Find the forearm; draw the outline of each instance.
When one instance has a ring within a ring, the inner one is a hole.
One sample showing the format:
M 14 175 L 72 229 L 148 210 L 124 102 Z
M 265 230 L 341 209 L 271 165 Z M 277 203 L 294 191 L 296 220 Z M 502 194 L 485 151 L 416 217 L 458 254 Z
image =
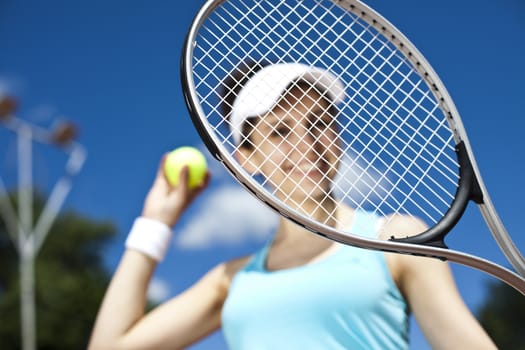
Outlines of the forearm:
M 153 259 L 141 253 L 128 248 L 125 252 L 109 286 L 98 314 L 90 343 L 90 349 L 107 348 L 118 348 L 118 345 L 129 331 L 131 330 L 134 324 L 144 316 L 144 312 L 147 300 L 147 289 L 157 262 Z
M 206 187 L 209 180 L 209 173 L 201 186 L 191 189 L 186 186 L 171 187 L 166 180 L 162 161 L 157 171 L 157 176 L 146 198 L 141 216 L 136 219 L 125 243 L 127 249 L 124 254 L 108 288 L 97 317 L 88 349 L 121 349 L 166 348 L 168 343 L 171 348 L 183 342 L 174 335 L 170 321 L 175 317 L 182 323 L 181 330 L 189 323 L 192 328 L 202 325 L 205 320 L 198 319 L 193 322 L 181 312 L 180 302 L 174 301 L 171 307 L 158 307 L 153 315 L 144 316 L 147 299 L 147 289 L 157 263 L 162 261 L 170 245 L 173 227 L 184 210 L 201 191 Z M 210 298 L 209 306 L 214 304 L 213 295 L 206 286 L 204 295 L 192 299 L 202 302 L 203 298 Z M 180 184 L 187 184 L 188 171 L 186 167 L 181 171 Z M 209 310 L 205 310 L 202 314 L 214 314 Z M 209 330 L 216 325 L 210 324 Z

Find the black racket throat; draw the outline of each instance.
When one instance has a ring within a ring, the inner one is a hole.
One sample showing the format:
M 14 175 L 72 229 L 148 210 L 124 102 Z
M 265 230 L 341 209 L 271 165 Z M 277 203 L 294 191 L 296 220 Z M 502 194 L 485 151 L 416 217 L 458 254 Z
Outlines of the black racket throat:
M 445 237 L 454 227 L 460 219 L 464 212 L 468 204 L 471 200 L 478 204 L 483 204 L 483 194 L 478 182 L 464 142 L 460 141 L 456 146 L 455 150 L 457 155 L 459 166 L 459 184 L 453 201 L 450 207 L 443 217 L 432 227 L 425 231 L 417 235 L 401 238 L 395 238 L 395 236 L 391 236 L 390 241 L 404 243 L 417 244 L 448 249 L 444 241 Z

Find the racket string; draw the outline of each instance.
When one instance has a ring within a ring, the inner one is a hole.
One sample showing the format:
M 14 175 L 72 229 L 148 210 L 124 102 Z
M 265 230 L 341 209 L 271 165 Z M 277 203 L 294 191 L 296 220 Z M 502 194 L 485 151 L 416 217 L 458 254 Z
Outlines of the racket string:
M 249 60 L 259 63 L 300 62 L 328 70 L 344 83 L 348 97 L 339 109 L 335 122 L 340 130 L 339 141 L 326 142 L 324 153 L 313 148 L 309 150 L 317 158 L 336 158 L 339 167 L 333 179 L 327 174 L 320 180 L 330 183 L 330 190 L 338 195 L 337 201 L 347 203 L 356 208 L 370 209 L 384 215 L 400 213 L 423 217 L 431 223 L 439 219 L 450 206 L 458 181 L 458 167 L 454 152 L 454 139 L 446 109 L 434 88 L 422 76 L 422 70 L 402 51 L 388 40 L 381 28 L 376 28 L 362 19 L 331 1 L 299 1 L 287 0 L 273 1 L 234 0 L 225 2 L 216 9 L 203 24 L 195 42 L 193 65 L 193 75 L 198 98 L 212 132 L 232 155 L 239 151 L 239 146 L 232 139 L 233 130 L 229 120 L 221 115 L 220 105 L 229 102 L 221 100 L 223 81 L 240 64 Z M 306 176 L 286 192 L 284 188 L 289 180 L 272 158 L 279 150 L 269 153 L 264 165 L 270 172 L 257 180 L 270 195 L 278 197 L 292 206 L 305 206 L 305 202 L 294 203 L 294 194 L 303 191 L 306 198 L 316 188 L 302 189 Z M 309 134 L 322 133 L 314 124 L 309 130 L 294 131 L 295 152 L 306 152 L 298 146 L 310 142 L 314 145 L 321 138 L 305 141 Z M 269 178 L 278 178 L 278 174 L 285 177 L 277 183 L 271 183 Z M 289 140 L 280 142 L 276 147 L 284 147 Z M 245 167 L 251 161 L 245 160 L 239 167 Z M 336 213 L 330 210 L 326 214 L 334 218 Z M 261 166 L 254 173 L 262 172 Z M 297 161 L 304 161 L 305 155 Z

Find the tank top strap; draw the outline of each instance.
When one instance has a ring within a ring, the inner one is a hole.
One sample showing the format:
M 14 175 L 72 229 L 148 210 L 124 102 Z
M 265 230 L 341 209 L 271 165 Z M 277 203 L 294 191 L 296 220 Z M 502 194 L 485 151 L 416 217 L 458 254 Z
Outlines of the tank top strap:
M 243 269 L 243 270 L 248 271 L 264 271 L 265 269 L 266 260 L 272 241 L 273 240 L 269 240 L 265 245 L 254 254 L 247 264 Z

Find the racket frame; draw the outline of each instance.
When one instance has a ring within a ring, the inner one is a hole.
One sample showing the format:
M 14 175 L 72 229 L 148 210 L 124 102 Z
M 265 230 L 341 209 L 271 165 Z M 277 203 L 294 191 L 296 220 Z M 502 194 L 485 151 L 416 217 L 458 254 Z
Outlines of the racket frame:
M 525 295 L 525 260 L 510 237 L 497 213 L 482 179 L 463 124 L 453 101 L 442 82 L 427 60 L 403 33 L 377 12 L 358 0 L 332 0 L 332 2 L 352 13 L 376 29 L 401 51 L 432 90 L 453 132 L 458 162 L 460 166 L 460 177 L 455 198 L 446 214 L 432 227 L 426 231 L 414 236 L 402 238 L 392 238 L 386 241 L 382 241 L 341 233 L 337 229 L 321 224 L 298 212 L 289 210 L 287 206 L 273 199 L 271 195 L 245 172 L 240 169 L 237 161 L 216 137 L 215 132 L 207 123 L 204 112 L 199 104 L 192 70 L 193 50 L 196 45 L 196 38 L 203 21 L 219 6 L 228 0 L 207 0 L 197 13 L 187 33 L 181 57 L 181 80 L 184 97 L 193 124 L 212 156 L 218 160 L 245 189 L 280 215 L 316 234 L 337 242 L 361 248 L 436 258 L 450 261 L 477 269 L 503 281 Z M 476 203 L 494 239 L 516 272 L 480 257 L 450 249 L 446 246 L 444 239 L 460 219 L 470 201 Z

